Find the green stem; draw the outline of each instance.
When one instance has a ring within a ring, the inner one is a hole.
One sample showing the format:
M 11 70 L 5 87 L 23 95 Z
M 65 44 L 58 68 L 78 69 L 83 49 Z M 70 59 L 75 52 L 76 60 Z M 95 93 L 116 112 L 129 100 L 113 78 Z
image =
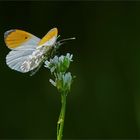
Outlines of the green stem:
M 65 94 L 61 94 L 61 104 L 62 104 L 59 118 L 57 124 L 57 140 L 62 140 L 63 133 L 64 121 L 65 117 L 66 105 L 66 94 L 64 93 Z

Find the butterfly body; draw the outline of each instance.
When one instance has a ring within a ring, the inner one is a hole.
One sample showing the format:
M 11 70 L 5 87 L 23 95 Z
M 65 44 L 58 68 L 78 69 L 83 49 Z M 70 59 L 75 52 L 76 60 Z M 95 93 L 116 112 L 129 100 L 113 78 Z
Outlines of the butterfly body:
M 41 63 L 42 62 L 46 59 L 48 58 L 45 56 L 49 55 L 48 56 L 50 55 L 50 50 L 51 52 L 52 47 L 48 46 L 42 46 L 33 51 L 31 55 L 28 56 L 27 60 L 25 60 L 21 66 L 22 67 L 20 67 L 23 72 L 28 72 L 38 67 Z

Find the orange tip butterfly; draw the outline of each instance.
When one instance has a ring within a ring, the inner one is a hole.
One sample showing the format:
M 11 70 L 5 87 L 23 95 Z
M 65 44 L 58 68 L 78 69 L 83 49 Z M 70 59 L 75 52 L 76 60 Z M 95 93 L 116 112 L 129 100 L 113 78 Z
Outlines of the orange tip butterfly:
M 20 30 L 16 29 L 10 30 L 5 32 L 4 35 L 4 40 L 6 44 L 7 47 L 11 50 L 6 57 L 6 63 L 11 69 L 24 73 L 35 70 L 39 69 L 41 65 L 42 64 L 48 59 L 53 51 L 57 49 L 60 45 L 64 43 L 64 41 L 70 40 L 76 38 L 70 38 L 57 41 L 58 35 L 58 30 L 57 28 L 53 28 L 41 39 L 25 31 Z

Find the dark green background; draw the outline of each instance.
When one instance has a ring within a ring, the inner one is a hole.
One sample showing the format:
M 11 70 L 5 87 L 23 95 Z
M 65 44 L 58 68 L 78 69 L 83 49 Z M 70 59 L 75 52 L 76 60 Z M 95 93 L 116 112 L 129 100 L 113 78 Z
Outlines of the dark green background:
M 9 138 L 24 138 L 32 138 L 43 139 L 56 138 L 56 124 L 60 109 L 60 96 L 54 87 L 49 83 L 49 79 L 51 76 L 48 70 L 42 67 L 38 73 L 31 77 L 27 74 L 22 74 L 8 68 L 5 62 L 5 58 L 9 50 L 4 44 L 3 35 L 4 32 L 10 29 L 18 28 L 32 33 L 39 37 L 42 37 L 52 28 L 57 26 L 62 38 L 73 37 L 74 35 L 77 39 L 64 45 L 60 49 L 59 54 L 65 54 L 68 52 L 72 53 L 74 62 L 71 64 L 70 71 L 77 77 L 73 83 L 72 90 L 67 99 L 67 108 L 65 125 L 64 130 L 64 139 L 85 139 L 89 138 L 93 139 L 100 138 L 104 139 L 105 138 L 140 138 L 140 2 L 63 2 L 0 2 L 0 139 Z

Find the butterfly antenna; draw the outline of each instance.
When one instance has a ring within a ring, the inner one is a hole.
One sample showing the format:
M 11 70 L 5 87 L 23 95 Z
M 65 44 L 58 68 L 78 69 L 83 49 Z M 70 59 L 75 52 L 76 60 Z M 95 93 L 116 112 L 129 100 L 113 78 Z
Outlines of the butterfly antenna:
M 61 40 L 56 42 L 56 45 L 55 46 L 57 50 L 59 47 L 60 46 L 65 43 L 67 43 L 65 41 L 73 40 L 77 38 L 73 37 L 72 38 L 68 38 L 64 39 Z
M 60 43 L 65 41 L 77 39 L 74 37 L 70 38 L 63 39 L 57 42 L 59 42 Z

